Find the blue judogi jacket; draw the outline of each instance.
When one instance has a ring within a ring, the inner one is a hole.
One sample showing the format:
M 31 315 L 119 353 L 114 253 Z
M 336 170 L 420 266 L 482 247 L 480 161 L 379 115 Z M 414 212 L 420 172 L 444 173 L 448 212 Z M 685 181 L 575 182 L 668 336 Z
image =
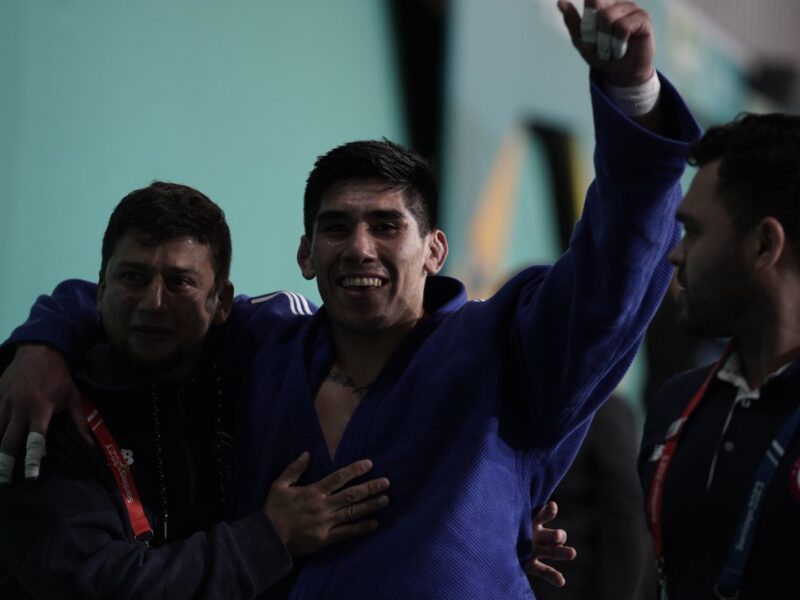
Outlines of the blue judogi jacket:
M 326 309 L 307 316 L 298 296 L 283 293 L 237 302 L 228 324 L 230 342 L 219 348 L 229 365 L 251 360 L 249 373 L 237 382 L 234 517 L 259 510 L 272 482 L 289 462 L 308 449 L 312 464 L 300 483 L 309 483 L 361 457 L 373 459 L 374 467 L 367 477 L 386 476 L 391 480 L 391 504 L 378 514 L 380 528 L 372 534 L 333 545 L 302 563 L 289 593 L 292 599 L 533 598 L 522 568 L 529 554 L 532 510 L 544 503 L 572 461 L 595 410 L 616 387 L 632 360 L 673 273 L 666 257 L 680 235 L 674 218 L 689 141 L 700 135 L 696 124 L 674 89 L 663 79 L 661 104 L 672 138 L 661 137 L 641 128 L 618 111 L 593 82 L 592 97 L 597 135 L 596 174 L 568 251 L 552 266 L 526 268 L 485 302 L 468 301 L 462 283 L 446 277 L 429 277 L 425 292 L 426 317 L 401 344 L 352 415 L 334 458 L 329 456 L 314 406 L 314 395 L 334 360 Z M 65 346 L 34 314 L 30 329 L 15 331 L 14 342 L 35 339 Z

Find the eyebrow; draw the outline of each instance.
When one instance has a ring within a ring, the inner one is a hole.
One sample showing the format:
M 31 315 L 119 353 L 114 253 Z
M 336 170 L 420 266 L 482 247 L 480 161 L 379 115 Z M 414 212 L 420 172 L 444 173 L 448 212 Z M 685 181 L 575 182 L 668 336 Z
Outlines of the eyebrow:
M 366 213 L 365 216 L 372 219 L 405 219 L 404 213 L 395 209 L 376 209 Z M 352 213 L 344 210 L 325 210 L 319 212 L 316 219 L 318 222 L 340 220 L 352 218 Z
M 115 265 L 115 269 L 128 269 L 151 270 L 150 265 L 144 263 L 133 261 L 121 261 Z M 199 271 L 193 267 L 185 267 L 176 266 L 170 267 L 167 271 L 171 274 L 195 274 Z

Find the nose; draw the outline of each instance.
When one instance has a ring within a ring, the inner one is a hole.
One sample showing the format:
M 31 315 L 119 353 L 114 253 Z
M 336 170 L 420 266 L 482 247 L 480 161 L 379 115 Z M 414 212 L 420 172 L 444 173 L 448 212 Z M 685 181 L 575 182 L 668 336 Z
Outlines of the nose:
M 684 247 L 684 242 L 682 238 L 669 254 L 668 258 L 671 263 L 677 267 L 682 266 L 685 258 Z
M 376 256 L 376 251 L 373 237 L 370 232 L 367 224 L 362 223 L 355 227 L 348 239 L 344 254 L 346 259 L 361 263 L 375 260 Z
M 155 278 L 143 289 L 143 294 L 139 303 L 139 309 L 151 312 L 161 312 L 165 309 L 164 298 L 164 282 L 159 278 Z

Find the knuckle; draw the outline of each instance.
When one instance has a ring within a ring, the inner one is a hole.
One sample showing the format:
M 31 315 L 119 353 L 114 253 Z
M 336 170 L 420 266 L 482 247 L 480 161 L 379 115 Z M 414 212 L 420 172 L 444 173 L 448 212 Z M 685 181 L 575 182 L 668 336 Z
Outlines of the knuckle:
M 336 471 L 331 477 L 330 481 L 335 490 L 336 489 L 340 488 L 344 483 L 350 479 L 344 471 Z

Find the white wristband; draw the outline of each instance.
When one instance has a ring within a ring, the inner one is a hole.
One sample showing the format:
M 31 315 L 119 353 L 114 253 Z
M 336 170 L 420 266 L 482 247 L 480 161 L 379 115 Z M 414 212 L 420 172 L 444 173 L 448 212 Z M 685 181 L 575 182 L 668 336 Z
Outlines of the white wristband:
M 646 82 L 636 86 L 626 87 L 613 86 L 608 83 L 604 84 L 605 90 L 610 99 L 615 103 L 624 114 L 631 117 L 637 117 L 648 113 L 654 109 L 657 104 L 660 97 L 660 91 L 661 87 L 659 78 L 655 70 L 653 74 Z

